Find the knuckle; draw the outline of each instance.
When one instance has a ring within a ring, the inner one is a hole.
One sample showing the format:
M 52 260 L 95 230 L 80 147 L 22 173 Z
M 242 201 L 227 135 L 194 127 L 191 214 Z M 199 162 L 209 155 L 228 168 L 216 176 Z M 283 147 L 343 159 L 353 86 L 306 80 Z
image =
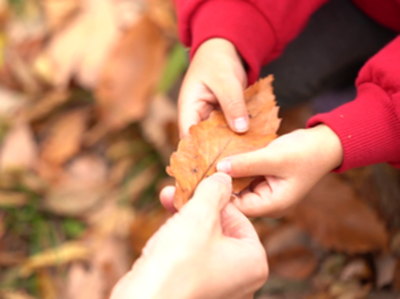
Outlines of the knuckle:
M 232 164 L 231 166 L 233 175 L 234 174 L 236 174 L 242 176 L 248 176 L 251 172 L 252 167 L 248 160 L 246 156 L 240 156 L 236 158 L 234 159 L 236 160 L 232 160 Z
M 244 104 L 242 100 L 238 99 L 227 98 L 222 104 L 225 109 L 227 114 L 230 114 L 235 116 L 239 116 L 244 113 L 245 108 Z
M 208 179 L 206 183 L 207 185 L 207 193 L 212 196 L 218 196 L 218 198 L 222 196 L 228 192 L 228 186 L 225 184 L 218 180 L 212 179 Z
M 269 275 L 269 269 L 266 255 L 265 251 L 261 246 L 260 250 L 260 254 L 261 256 L 260 261 L 263 261 L 259 263 L 255 273 L 257 277 L 260 284 L 264 284 L 267 279 Z

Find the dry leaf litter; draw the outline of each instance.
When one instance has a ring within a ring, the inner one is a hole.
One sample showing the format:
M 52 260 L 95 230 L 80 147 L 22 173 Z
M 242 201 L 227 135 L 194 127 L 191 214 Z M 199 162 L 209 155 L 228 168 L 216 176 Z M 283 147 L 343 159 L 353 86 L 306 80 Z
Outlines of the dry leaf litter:
M 0 297 L 8 299 L 68 298 L 106 299 L 115 283 L 131 266 L 147 240 L 170 215 L 158 203 L 158 193 L 162 187 L 175 183 L 164 172 L 170 156 L 178 145 L 176 97 L 187 63 L 187 54 L 178 41 L 173 2 L 166 0 L 0 0 Z M 255 298 L 341 298 L 399 298 L 400 287 L 400 173 L 385 164 L 350 171 L 342 175 L 328 174 L 290 214 L 279 220 L 265 218 L 251 219 L 268 253 L 271 272 L 269 280 L 257 294 Z M 279 112 L 282 122 L 278 134 L 283 134 L 301 127 L 313 112 L 309 104 L 293 110 Z M 279 122 L 270 85 L 270 78 L 253 88 L 253 96 L 266 81 L 268 113 L 263 114 L 263 120 L 272 125 L 269 132 L 262 132 L 268 141 L 273 140 Z M 183 200 L 187 200 L 200 178 L 210 173 L 204 171 L 190 183 L 190 190 Z M 200 126 L 191 130 L 199 139 L 208 129 Z M 222 124 L 220 112 L 215 112 L 208 122 Z M 174 175 L 179 176 L 180 171 L 172 165 Z M 191 146 L 187 139 L 180 148 Z M 200 168 L 202 161 L 191 166 Z M 211 163 L 206 168 L 212 169 L 216 165 Z

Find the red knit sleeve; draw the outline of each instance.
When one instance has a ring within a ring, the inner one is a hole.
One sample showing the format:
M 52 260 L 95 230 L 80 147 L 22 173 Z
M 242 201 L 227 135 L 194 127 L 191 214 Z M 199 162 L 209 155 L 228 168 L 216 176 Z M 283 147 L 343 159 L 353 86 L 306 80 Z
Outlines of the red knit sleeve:
M 362 69 L 356 82 L 358 93 L 356 99 L 328 113 L 316 115 L 309 120 L 307 126 L 312 127 L 319 123 L 324 123 L 334 130 L 341 140 L 344 152 L 344 162 L 336 172 L 341 172 L 353 168 L 383 162 L 389 162 L 394 166 L 400 168 L 400 37 L 398 37 L 371 59 L 367 63 Z
M 329 0 L 309 0 L 305 1 L 289 0 L 176 0 L 178 15 L 179 34 L 182 41 L 187 47 L 191 47 L 191 56 L 193 56 L 199 45 L 208 39 L 215 37 L 224 38 L 232 42 L 248 65 L 249 85 L 257 80 L 261 66 L 266 64 L 278 56 L 283 50 L 287 43 L 295 37 L 306 24 L 312 13 Z

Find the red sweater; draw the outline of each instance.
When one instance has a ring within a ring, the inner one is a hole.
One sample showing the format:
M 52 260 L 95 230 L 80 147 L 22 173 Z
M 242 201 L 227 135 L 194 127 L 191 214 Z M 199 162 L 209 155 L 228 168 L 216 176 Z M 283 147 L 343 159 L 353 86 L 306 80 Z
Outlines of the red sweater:
M 206 40 L 215 37 L 225 38 L 233 43 L 249 66 L 248 75 L 250 84 L 257 80 L 261 66 L 266 64 L 280 55 L 287 44 L 303 29 L 311 15 L 328 0 L 176 0 L 177 4 L 180 36 L 183 43 L 191 49 L 191 57 L 200 44 Z M 360 72 L 356 82 L 358 94 L 355 100 L 327 113 L 316 115 L 309 120 L 307 126 L 313 126 L 319 123 L 324 123 L 334 130 L 341 140 L 344 151 L 344 160 L 339 172 L 356 167 L 383 162 L 388 162 L 400 169 L 400 35 L 366 63 Z M 383 25 L 400 32 L 400 0 L 353 0 L 355 4 L 368 15 Z

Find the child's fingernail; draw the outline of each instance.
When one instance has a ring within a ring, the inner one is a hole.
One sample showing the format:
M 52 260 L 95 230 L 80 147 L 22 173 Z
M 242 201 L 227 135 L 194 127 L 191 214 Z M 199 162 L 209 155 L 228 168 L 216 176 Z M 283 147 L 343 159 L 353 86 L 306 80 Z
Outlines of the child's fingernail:
M 222 161 L 218 163 L 216 167 L 219 172 L 229 173 L 227 174 L 229 174 L 231 170 L 231 162 L 229 161 Z
M 234 126 L 237 132 L 243 132 L 247 130 L 248 128 L 248 124 L 245 118 L 243 117 L 241 117 L 234 120 Z

